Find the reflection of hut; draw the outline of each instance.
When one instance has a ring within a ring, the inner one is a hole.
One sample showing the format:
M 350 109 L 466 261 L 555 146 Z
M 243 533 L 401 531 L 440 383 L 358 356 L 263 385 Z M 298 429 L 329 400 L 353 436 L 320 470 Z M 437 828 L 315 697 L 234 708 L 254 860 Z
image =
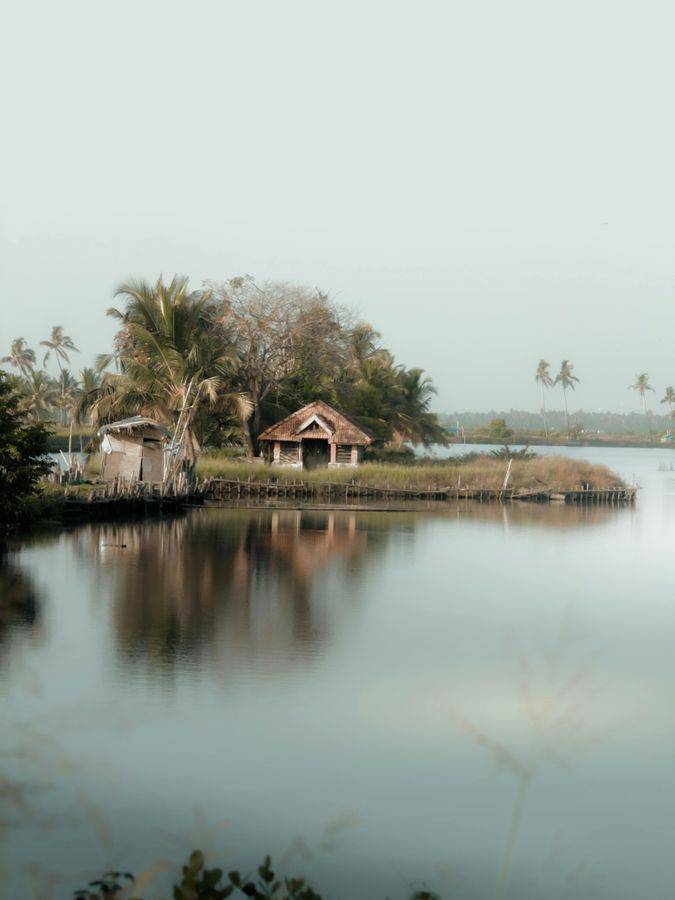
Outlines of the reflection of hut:
M 163 426 L 148 418 L 137 416 L 102 426 L 98 431 L 98 435 L 101 439 L 101 468 L 100 475 L 103 479 L 112 480 L 118 476 L 124 479 L 148 482 L 160 482 L 164 479 L 165 463 L 164 458 L 166 445 L 171 441 L 171 435 Z
M 260 435 L 260 440 L 272 443 L 272 464 L 297 468 L 356 466 L 362 461 L 365 447 L 374 441 L 373 434 L 342 413 L 338 412 L 322 401 L 316 401 L 302 408 L 269 428 Z

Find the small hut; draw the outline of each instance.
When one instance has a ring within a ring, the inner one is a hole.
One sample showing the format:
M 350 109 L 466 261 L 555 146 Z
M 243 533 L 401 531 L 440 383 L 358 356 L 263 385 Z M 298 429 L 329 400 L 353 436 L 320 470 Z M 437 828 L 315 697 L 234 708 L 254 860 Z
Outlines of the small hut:
M 365 447 L 373 443 L 375 438 L 371 432 L 344 414 L 337 411 L 320 400 L 307 405 L 264 431 L 258 439 L 272 445 L 272 465 L 301 468 L 357 466 L 363 459 Z
M 160 482 L 164 480 L 165 468 L 165 451 L 171 440 L 171 433 L 160 424 L 146 417 L 136 416 L 102 426 L 97 433 L 101 440 L 101 464 L 100 477 L 106 480 L 112 480 L 118 476 L 129 481 Z

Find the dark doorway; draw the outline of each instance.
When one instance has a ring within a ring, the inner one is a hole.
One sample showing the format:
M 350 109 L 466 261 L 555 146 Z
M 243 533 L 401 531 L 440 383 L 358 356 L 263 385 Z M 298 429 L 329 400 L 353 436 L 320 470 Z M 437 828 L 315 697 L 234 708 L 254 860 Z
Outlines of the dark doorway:
M 329 445 L 327 440 L 319 439 L 307 439 L 302 441 L 303 455 L 303 467 L 310 469 L 327 466 L 329 462 Z

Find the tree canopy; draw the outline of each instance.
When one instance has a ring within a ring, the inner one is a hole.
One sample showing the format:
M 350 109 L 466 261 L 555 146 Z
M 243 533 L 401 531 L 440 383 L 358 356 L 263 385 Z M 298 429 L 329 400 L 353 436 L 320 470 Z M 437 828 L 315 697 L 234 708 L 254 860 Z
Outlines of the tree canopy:
M 51 465 L 47 456 L 47 445 L 48 431 L 44 424 L 30 421 L 27 411 L 20 406 L 20 396 L 4 372 L 0 371 L 0 521 L 11 521 L 21 512 L 27 499 L 38 491 L 38 480 L 50 470 Z
M 79 403 L 79 416 L 89 413 L 95 425 L 137 413 L 154 417 L 186 437 L 192 458 L 201 444 L 239 437 L 252 457 L 259 452 L 258 436 L 265 428 L 312 400 L 324 400 L 372 429 L 383 442 L 426 444 L 445 441 L 445 433 L 429 407 L 436 388 L 421 368 L 405 369 L 380 343 L 380 336 L 368 323 L 361 322 L 319 290 L 284 282 L 257 282 L 247 275 L 222 284 L 207 284 L 204 290 L 189 291 L 187 279 L 176 277 L 167 285 L 161 277 L 155 284 L 132 282 L 117 290 L 125 305 L 107 312 L 120 322 L 112 357 L 117 370 L 103 375 L 100 383 L 84 393 Z

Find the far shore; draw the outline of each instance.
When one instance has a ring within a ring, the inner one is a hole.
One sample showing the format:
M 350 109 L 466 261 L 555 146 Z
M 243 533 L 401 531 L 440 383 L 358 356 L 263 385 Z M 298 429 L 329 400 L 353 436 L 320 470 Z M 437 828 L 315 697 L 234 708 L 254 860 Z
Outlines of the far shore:
M 448 438 L 448 444 L 457 445 L 469 445 L 480 444 L 502 446 L 506 443 L 510 446 L 526 446 L 530 447 L 543 446 L 565 447 L 574 446 L 617 448 L 675 448 L 675 442 L 662 442 L 659 436 L 651 439 L 644 435 L 617 435 L 585 434 L 568 440 L 566 436 L 559 435 L 546 437 L 542 435 L 527 433 L 515 433 L 505 438 L 495 438 L 488 435 L 467 435 L 463 437 L 452 436 Z

